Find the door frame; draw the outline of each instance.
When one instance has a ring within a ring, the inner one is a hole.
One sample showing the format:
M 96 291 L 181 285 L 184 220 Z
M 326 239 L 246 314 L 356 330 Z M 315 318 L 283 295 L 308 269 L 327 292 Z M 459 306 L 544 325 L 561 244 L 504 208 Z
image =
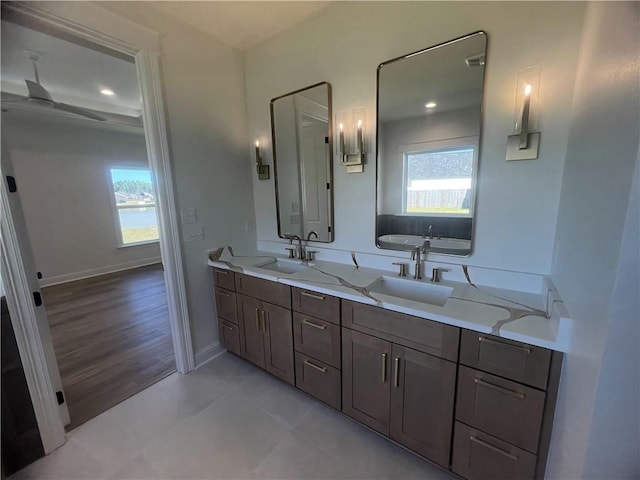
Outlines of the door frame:
M 135 61 L 143 108 L 143 122 L 150 169 L 155 183 L 161 252 L 167 295 L 169 315 L 177 369 L 181 373 L 187 373 L 196 367 L 191 335 L 182 257 L 181 237 L 177 215 L 160 75 L 160 41 L 157 33 L 95 5 L 83 2 L 7 2 L 3 7 L 3 18 L 5 12 L 21 19 L 114 51 L 133 57 Z M 65 443 L 65 434 L 44 355 L 44 348 L 38 332 L 34 303 L 27 279 L 31 272 L 27 272 L 23 263 L 14 222 L 7 201 L 8 195 L 3 178 L 1 193 L 1 238 L 3 283 L 21 357 L 45 453 L 49 453 Z

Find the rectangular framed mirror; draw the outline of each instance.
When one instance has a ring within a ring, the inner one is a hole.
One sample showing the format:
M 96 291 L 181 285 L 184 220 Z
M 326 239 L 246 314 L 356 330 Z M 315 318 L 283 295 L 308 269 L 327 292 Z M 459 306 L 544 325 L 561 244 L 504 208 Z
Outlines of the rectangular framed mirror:
M 333 168 L 331 87 L 329 83 L 324 82 L 272 99 L 270 105 L 271 111 L 272 138 L 278 232 L 279 238 L 288 238 L 293 235 L 319 242 L 330 242 L 334 241 L 333 214 Z
M 484 31 L 472 34 L 382 63 L 377 69 L 377 182 L 376 247 L 385 249 L 409 250 L 430 240 L 431 252 L 452 255 L 469 256 L 472 250 L 473 229 L 480 141 L 486 46 L 487 40 Z

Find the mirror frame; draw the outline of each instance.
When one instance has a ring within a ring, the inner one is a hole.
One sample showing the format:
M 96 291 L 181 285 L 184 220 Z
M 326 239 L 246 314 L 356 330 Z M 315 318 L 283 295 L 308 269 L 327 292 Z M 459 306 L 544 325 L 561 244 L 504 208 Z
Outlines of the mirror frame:
M 375 245 L 378 249 L 396 251 L 409 251 L 410 249 L 402 248 L 399 244 L 397 248 L 381 247 L 379 239 L 378 214 L 378 207 L 379 195 L 378 188 L 379 184 L 380 150 L 379 136 L 380 130 L 379 112 L 380 98 L 380 72 L 382 68 L 396 62 L 416 56 L 481 34 L 485 36 L 485 59 L 489 44 L 487 32 L 479 30 L 474 32 L 416 51 L 389 60 L 379 64 L 376 71 L 376 180 L 375 203 L 376 208 L 375 213 Z M 485 95 L 486 73 L 486 59 L 483 74 L 483 89 L 480 107 L 480 123 L 478 133 L 478 149 L 474 164 L 472 180 L 472 197 L 473 211 L 470 240 L 470 247 L 467 254 L 461 255 L 450 253 L 430 252 L 434 254 L 464 258 L 472 255 L 474 248 L 476 211 L 477 207 L 478 178 L 478 174 L 482 144 Z
M 329 82 L 324 81 L 272 98 L 270 102 L 271 135 L 274 175 L 274 192 L 276 204 L 276 218 L 278 238 L 289 239 L 282 232 L 280 217 L 280 208 L 278 194 L 278 185 L 277 160 L 274 109 L 274 102 L 280 99 L 300 93 L 317 87 L 326 85 L 328 100 L 327 104 L 328 112 L 328 137 L 329 141 L 328 145 L 329 151 L 328 160 L 329 164 L 328 169 L 329 179 L 328 198 L 330 202 L 328 215 L 330 223 L 329 240 L 325 242 L 312 239 L 311 242 L 326 243 L 331 243 L 335 241 L 334 197 L 333 152 L 333 121 L 332 98 L 332 88 Z

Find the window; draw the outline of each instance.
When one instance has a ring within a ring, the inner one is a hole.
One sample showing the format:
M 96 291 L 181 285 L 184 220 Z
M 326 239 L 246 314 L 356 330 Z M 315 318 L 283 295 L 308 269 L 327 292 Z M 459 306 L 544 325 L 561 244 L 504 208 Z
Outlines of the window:
M 111 168 L 110 170 L 117 216 L 120 231 L 121 245 L 127 245 L 159 241 L 159 237 L 154 193 L 149 169 L 137 168 Z
M 403 213 L 408 214 L 422 214 L 456 216 L 472 216 L 471 195 L 472 179 L 475 151 L 474 147 L 460 147 L 453 149 L 439 150 L 405 153 Z

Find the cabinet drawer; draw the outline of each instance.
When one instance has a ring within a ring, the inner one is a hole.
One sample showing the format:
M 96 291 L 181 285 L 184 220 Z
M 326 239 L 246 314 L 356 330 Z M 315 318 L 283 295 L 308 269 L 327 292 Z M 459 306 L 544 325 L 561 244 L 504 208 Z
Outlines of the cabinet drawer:
M 294 287 L 292 290 L 292 302 L 293 310 L 298 312 L 331 322 L 340 325 L 340 302 L 339 298 L 317 293 Z
M 294 312 L 293 317 L 294 341 L 296 351 L 303 353 L 340 369 L 341 363 L 340 327 L 327 321 L 318 319 Z
M 426 353 L 453 361 L 457 361 L 458 352 L 459 328 L 412 316 L 386 310 L 381 308 L 342 300 L 342 325 L 346 327 L 384 339 Z
M 472 480 L 516 479 L 520 480 L 533 479 L 536 465 L 536 456 L 478 430 L 469 427 L 459 422 L 455 422 L 455 428 L 452 461 L 452 470 L 457 474 L 467 479 Z
M 242 274 L 235 274 L 235 287 L 237 292 L 252 297 L 289 309 L 291 308 L 291 288 L 286 285 Z
M 236 293 L 223 289 L 224 288 L 214 287 L 217 313 L 220 321 L 220 317 L 236 324 L 238 323 L 237 314 Z
M 221 318 L 218 319 L 219 330 L 219 335 L 221 342 L 227 350 L 231 351 L 237 355 L 241 355 L 240 345 L 239 326 Z
M 541 391 L 460 365 L 458 383 L 456 413 L 456 419 L 472 427 L 477 428 L 530 452 L 537 453 L 538 444 L 544 407 L 545 393 Z
M 228 290 L 235 290 L 234 272 L 230 270 L 215 268 L 213 268 L 213 278 L 215 286 L 224 288 Z
M 339 370 L 310 356 L 305 355 L 296 351 L 296 386 L 300 389 L 326 403 L 336 409 L 340 410 L 341 406 L 341 375 Z
M 551 356 L 550 350 L 485 334 L 481 334 L 463 329 L 461 341 L 460 363 L 542 389 L 546 388 Z

